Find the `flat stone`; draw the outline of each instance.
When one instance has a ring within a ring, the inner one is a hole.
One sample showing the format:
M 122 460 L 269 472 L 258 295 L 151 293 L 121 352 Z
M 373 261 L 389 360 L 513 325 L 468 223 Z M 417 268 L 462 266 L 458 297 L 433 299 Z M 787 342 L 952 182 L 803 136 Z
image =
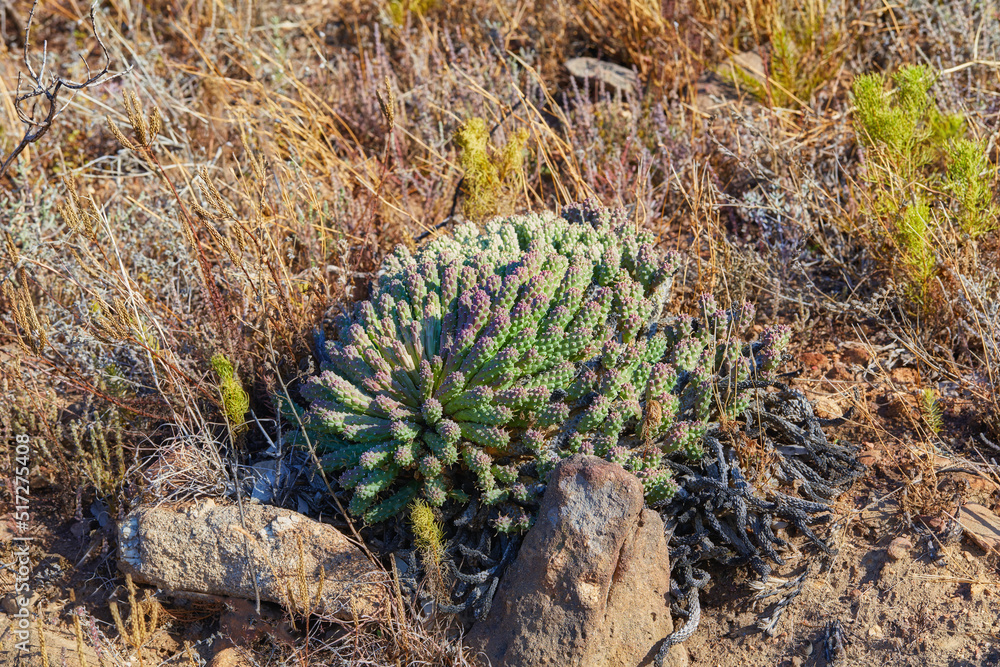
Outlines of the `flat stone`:
M 636 90 L 640 85 L 640 81 L 634 71 L 620 65 L 590 57 L 579 57 L 565 61 L 564 66 L 576 77 L 597 79 L 614 88 L 624 91 Z
M 373 563 L 338 530 L 292 511 L 271 506 L 244 504 L 241 513 L 238 505 L 223 505 L 207 499 L 184 509 L 173 507 L 141 507 L 131 512 L 118 526 L 120 551 L 119 568 L 138 582 L 156 586 L 170 594 L 191 593 L 230 597 L 273 602 L 303 612 L 330 614 L 346 619 L 380 614 L 386 599 L 386 574 Z M 303 605 L 302 574 L 309 602 Z
M 840 353 L 845 362 L 862 366 L 867 367 L 873 358 L 872 354 L 869 348 L 862 343 L 846 343 L 841 346 Z
M 802 392 L 812 404 L 814 415 L 822 419 L 835 419 L 843 417 L 845 413 L 839 401 L 843 398 L 838 394 L 825 394 L 807 390 Z
M 536 665 L 589 667 L 651 664 L 662 639 L 674 629 L 669 608 L 669 561 L 662 520 L 656 512 L 644 508 L 641 482 L 618 465 L 593 456 L 576 455 L 561 462 L 551 475 L 536 522 L 523 541 L 518 557 L 503 576 L 488 616 L 475 625 L 467 639 L 470 647 L 486 656 L 494 667 Z M 679 666 L 687 664 L 686 651 L 674 646 L 665 664 Z
M 1000 517 L 984 506 L 974 503 L 969 503 L 962 506 L 958 514 L 957 518 L 964 531 L 964 535 L 968 537 L 981 548 L 988 552 L 992 550 L 1000 551 Z

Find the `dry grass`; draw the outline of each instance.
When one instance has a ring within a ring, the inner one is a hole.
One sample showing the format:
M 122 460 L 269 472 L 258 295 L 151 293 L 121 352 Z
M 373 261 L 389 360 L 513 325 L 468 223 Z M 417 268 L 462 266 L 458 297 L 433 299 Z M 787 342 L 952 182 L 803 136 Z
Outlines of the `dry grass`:
M 271 400 L 313 369 L 315 332 L 327 329 L 348 300 L 362 298 L 382 256 L 399 243 L 412 245 L 460 219 L 468 194 L 455 132 L 471 118 L 482 118 L 496 148 L 527 138 L 519 180 L 502 195 L 512 209 L 557 207 L 590 195 L 627 208 L 636 223 L 655 231 L 661 245 L 687 254 L 681 285 L 689 296 L 710 290 L 726 302 L 751 297 L 766 317 L 795 323 L 804 342 L 822 335 L 864 335 L 899 345 L 928 383 L 955 382 L 974 398 L 970 430 L 981 422 L 1000 437 L 1000 319 L 995 234 L 979 239 L 977 258 L 939 257 L 941 297 L 960 305 L 930 321 L 907 310 L 905 292 L 887 281 L 885 248 L 873 242 L 848 90 L 855 74 L 919 62 L 943 71 L 935 92 L 942 107 L 963 114 L 973 136 L 988 142 L 994 171 L 1000 95 L 996 7 L 990 3 L 854 3 L 807 0 L 548 0 L 536 3 L 477 0 L 468 2 L 152 3 L 110 0 L 97 8 L 97 24 L 115 69 L 132 68 L 127 75 L 77 93 L 41 140 L 23 151 L 0 182 L 0 217 L 6 234 L 0 262 L 0 428 L 5 438 L 26 431 L 46 444 L 39 465 L 63 476 L 62 510 L 77 515 L 95 498 L 120 513 L 138 501 L 178 500 L 234 488 L 238 467 L 278 440 L 281 425 Z M 372 626 L 324 627 L 262 653 L 261 664 L 391 664 L 403 656 L 429 664 L 466 664 L 449 627 L 422 620 L 410 601 L 399 599 L 393 618 Z M 51 67 L 77 80 L 101 61 L 100 47 L 77 23 L 89 9 L 74 0 L 59 0 L 39 10 L 32 49 L 47 41 Z M 0 26 L 0 156 L 13 150 L 21 126 L 11 102 L 20 62 L 18 21 L 31 5 L 14 1 Z M 768 78 L 756 97 L 724 88 L 731 102 L 712 100 L 704 84 L 724 58 L 747 50 L 761 55 Z M 620 91 L 570 77 L 561 63 L 577 55 L 602 57 L 637 70 L 643 89 Z M 142 622 L 111 640 L 94 623 L 101 606 L 71 616 L 88 644 L 141 638 Z M 794 24 L 802 69 L 781 71 L 782 43 Z M 249 410 L 237 418 L 232 414 L 233 377 L 245 392 Z M 954 426 L 946 419 L 938 435 L 915 422 L 912 432 L 944 440 Z M 216 354 L 232 363 L 230 382 L 212 370 Z M 914 491 L 911 502 L 939 501 Z

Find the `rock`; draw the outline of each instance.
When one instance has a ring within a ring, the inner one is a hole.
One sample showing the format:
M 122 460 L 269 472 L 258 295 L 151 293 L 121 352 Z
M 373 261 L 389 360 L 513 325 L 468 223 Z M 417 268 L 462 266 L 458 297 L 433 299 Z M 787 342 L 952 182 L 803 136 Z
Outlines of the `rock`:
M 888 556 L 894 561 L 903 559 L 908 555 L 913 546 L 909 539 L 905 537 L 897 537 L 889 544 L 887 551 Z
M 950 472 L 939 473 L 942 479 L 953 481 L 969 495 L 971 500 L 977 501 L 986 506 L 991 500 L 994 494 L 1000 490 L 1000 486 L 990 479 L 982 475 L 968 472 L 952 470 L 956 467 L 961 467 L 961 463 L 942 457 L 936 457 L 935 466 L 938 471 L 952 469 Z
M 1000 551 L 1000 518 L 989 509 L 981 505 L 973 503 L 969 503 L 962 506 L 958 514 L 957 518 L 964 531 L 964 535 L 968 537 L 981 548 L 988 552 L 992 550 Z
M 235 647 L 227 647 L 216 653 L 209 662 L 207 667 L 250 667 L 252 663 L 247 659 L 243 651 Z
M 844 381 L 854 381 L 854 376 L 847 364 L 842 361 L 838 360 L 833 363 L 833 368 L 824 375 L 831 380 Z
M 800 360 L 803 365 L 817 369 L 824 372 L 832 368 L 832 363 L 826 355 L 818 352 L 805 352 L 800 355 Z
M 0 637 L 4 638 L 0 645 L 0 665 L 38 665 L 47 664 L 65 667 L 81 667 L 85 664 L 91 667 L 96 667 L 103 664 L 109 664 L 107 648 L 103 651 L 105 662 L 101 660 L 96 650 L 92 646 L 86 633 L 82 645 L 78 646 L 72 622 L 67 625 L 48 622 L 44 623 L 45 644 L 48 661 L 44 663 L 40 658 L 41 648 L 38 639 L 38 624 L 37 617 L 31 620 L 31 626 L 27 638 L 17 633 L 25 631 L 20 626 L 18 619 L 0 613 Z M 20 642 L 26 642 L 27 650 L 22 652 Z
M 858 460 L 863 464 L 869 468 L 871 468 L 882 459 L 882 453 L 872 447 L 861 452 L 858 456 Z
M 867 346 L 861 343 L 849 343 L 842 346 L 840 352 L 842 358 L 846 363 L 859 365 L 866 368 L 873 358 L 871 352 Z
M 592 78 L 602 81 L 609 86 L 622 91 L 637 90 L 641 84 L 634 70 L 613 63 L 589 57 L 579 57 L 568 60 L 563 64 L 572 75 L 583 78 Z
M 905 367 L 897 367 L 890 370 L 890 377 L 896 384 L 904 385 L 904 390 L 914 386 L 918 386 L 921 384 L 918 371 L 914 369 Z
M 337 530 L 292 511 L 270 506 L 243 504 L 243 518 L 237 505 L 218 505 L 210 499 L 184 509 L 165 507 L 142 507 L 131 512 L 119 525 L 120 569 L 136 581 L 153 585 L 173 594 L 186 592 L 247 599 L 273 602 L 304 611 L 300 573 L 304 573 L 310 612 L 331 614 L 350 621 L 355 613 L 360 617 L 379 614 L 385 602 L 387 576 Z M 322 594 L 316 599 L 322 577 Z
M 760 55 L 753 51 L 747 51 L 734 54 L 722 62 L 717 68 L 717 72 L 721 75 L 737 82 L 741 88 L 745 88 L 748 82 L 754 82 L 763 89 L 767 86 L 766 68 Z
M 644 508 L 641 482 L 618 465 L 593 456 L 575 455 L 561 462 L 551 476 L 534 527 L 528 532 L 517 558 L 502 578 L 489 615 L 475 626 L 468 637 L 469 646 L 485 655 L 493 666 L 540 665 L 589 667 L 651 664 L 662 639 L 673 630 L 669 606 L 669 562 L 662 521 L 656 512 Z M 688 664 L 685 650 L 675 646 L 663 664 L 679 667 Z
M 813 406 L 813 412 L 815 416 L 821 419 L 837 419 L 843 417 L 845 413 L 841 406 L 833 395 L 807 395 Z
M 6 613 L 11 616 L 18 614 L 21 609 L 20 603 L 25 601 L 24 607 L 28 609 L 30 613 L 34 614 L 36 612 L 39 599 L 39 594 L 35 591 L 31 591 L 26 597 L 24 593 L 19 594 L 15 593 L 11 593 L 4 597 L 0 603 L 0 607 Z

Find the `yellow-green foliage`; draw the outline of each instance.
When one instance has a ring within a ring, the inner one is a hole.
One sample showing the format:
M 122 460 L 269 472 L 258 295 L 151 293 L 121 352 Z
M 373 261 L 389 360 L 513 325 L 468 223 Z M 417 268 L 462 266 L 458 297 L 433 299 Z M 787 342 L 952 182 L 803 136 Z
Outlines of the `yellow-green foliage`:
M 523 167 L 524 151 L 528 137 L 527 131 L 523 128 L 516 131 L 503 148 L 499 149 L 492 144 L 486 122 L 480 118 L 474 116 L 461 125 L 454 138 L 459 149 L 459 163 L 464 172 L 464 190 L 466 197 L 462 210 L 469 219 L 479 220 L 512 212 L 513 202 L 524 183 Z
M 411 521 L 417 548 L 425 556 L 440 562 L 443 551 L 443 530 L 435 517 L 433 508 L 423 500 L 418 500 L 413 503 L 411 511 Z
M 222 354 L 215 354 L 210 362 L 219 379 L 219 387 L 222 398 L 224 412 L 230 425 L 237 434 L 246 429 L 243 417 L 249 409 L 249 397 L 243 389 L 232 363 Z
M 840 63 L 842 35 L 837 31 L 826 27 L 827 2 L 823 0 L 799 0 L 794 2 L 779 3 L 771 21 L 771 50 L 770 73 L 777 85 L 772 87 L 771 95 L 773 104 L 782 107 L 807 103 L 812 93 L 836 71 Z
M 922 389 L 921 396 L 920 409 L 925 422 L 932 432 L 936 434 L 940 431 L 943 425 L 943 416 L 940 404 L 933 389 Z
M 98 496 L 107 502 L 112 509 L 116 509 L 120 498 L 119 492 L 125 479 L 127 465 L 122 436 L 123 427 L 120 416 L 116 408 L 110 408 L 106 414 L 88 425 L 79 420 L 71 422 L 69 429 L 76 461 L 84 466 L 84 473 L 94 486 Z
M 925 302 L 927 287 L 937 272 L 939 257 L 943 252 L 953 255 L 963 250 L 966 239 L 981 236 L 997 227 L 997 209 L 992 200 L 992 185 L 994 174 L 982 144 L 961 137 L 966 130 L 961 115 L 942 113 L 933 99 L 931 89 L 935 81 L 935 74 L 926 66 L 905 66 L 892 76 L 893 87 L 890 91 L 882 74 L 867 74 L 856 77 L 852 87 L 855 130 L 861 143 L 868 148 L 865 178 L 870 186 L 866 213 L 876 223 L 875 229 L 898 258 L 897 263 L 909 284 L 912 296 L 919 302 Z
M 444 592 L 442 568 L 445 550 L 443 529 L 436 517 L 433 509 L 425 500 L 419 499 L 412 504 L 410 517 L 416 548 L 420 554 L 423 565 L 428 574 L 433 591 L 436 595 Z M 445 599 L 442 595 L 438 599 Z
M 400 27 L 405 24 L 407 15 L 412 13 L 419 17 L 423 17 L 438 4 L 437 0 L 391 0 L 387 3 L 386 8 L 390 18 L 395 26 Z
M 763 72 L 748 72 L 736 67 L 723 67 L 719 74 L 735 78 L 739 84 L 761 99 L 779 107 L 793 108 L 808 103 L 811 96 L 838 68 L 843 58 L 843 34 L 827 25 L 827 0 L 784 0 L 770 5 L 768 13 L 761 17 L 768 30 L 770 42 L 770 56 L 767 74 L 770 81 L 766 84 L 762 82 Z
M 958 209 L 957 213 L 962 230 L 974 238 L 997 228 L 998 220 L 998 209 L 993 200 L 991 184 L 994 178 L 994 170 L 989 162 L 984 143 L 961 139 L 953 144 L 949 154 L 950 160 L 946 180 L 947 189 L 955 198 Z

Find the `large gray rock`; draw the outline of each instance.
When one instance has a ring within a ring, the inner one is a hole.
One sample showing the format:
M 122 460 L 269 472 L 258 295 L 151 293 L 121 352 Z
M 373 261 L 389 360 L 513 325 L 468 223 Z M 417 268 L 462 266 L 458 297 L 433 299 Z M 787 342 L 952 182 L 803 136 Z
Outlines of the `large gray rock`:
M 309 600 L 309 611 L 334 615 L 344 619 L 377 615 L 385 604 L 386 576 L 337 529 L 286 509 L 244 503 L 242 515 L 237 505 L 217 505 L 209 498 L 184 509 L 165 507 L 145 507 L 134 510 L 119 525 L 120 569 L 139 582 L 156 586 L 170 593 L 186 592 L 232 597 L 273 602 L 303 610 L 302 575 Z
M 494 667 L 548 665 L 587 667 L 609 666 L 628 667 L 651 664 L 661 640 L 673 630 L 669 606 L 669 562 L 662 521 L 655 512 L 644 508 L 641 482 L 618 465 L 593 456 L 577 455 L 562 461 L 550 477 L 535 526 L 528 532 L 517 558 L 502 578 L 489 615 L 475 626 L 468 637 L 469 646 L 485 655 Z M 665 665 L 686 665 L 686 652 L 675 646 Z

